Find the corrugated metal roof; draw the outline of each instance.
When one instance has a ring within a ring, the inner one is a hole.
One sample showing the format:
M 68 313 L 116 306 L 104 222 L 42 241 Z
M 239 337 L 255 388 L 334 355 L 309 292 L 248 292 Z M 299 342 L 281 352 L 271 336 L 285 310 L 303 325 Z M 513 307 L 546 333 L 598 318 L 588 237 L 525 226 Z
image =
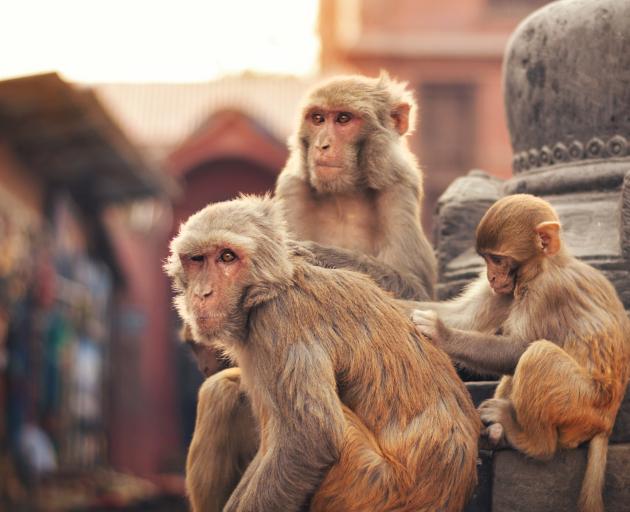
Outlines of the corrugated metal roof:
M 313 83 L 313 79 L 288 76 L 275 76 L 246 74 L 238 76 L 232 76 L 205 83 L 181 84 L 152 83 L 140 84 L 94 84 L 94 91 L 122 126 L 131 139 L 155 158 L 161 159 L 202 126 L 213 113 L 225 109 L 240 110 L 264 126 L 272 135 L 280 140 L 285 140 L 294 128 L 299 102 L 306 89 Z
M 149 165 L 116 124 L 90 89 L 80 88 L 63 81 L 57 74 L 51 73 L 0 81 L 0 138 L 6 138 L 15 154 L 31 172 L 35 173 L 49 185 L 66 188 L 90 206 L 100 205 L 148 195 L 173 193 L 176 185 L 155 166 Z

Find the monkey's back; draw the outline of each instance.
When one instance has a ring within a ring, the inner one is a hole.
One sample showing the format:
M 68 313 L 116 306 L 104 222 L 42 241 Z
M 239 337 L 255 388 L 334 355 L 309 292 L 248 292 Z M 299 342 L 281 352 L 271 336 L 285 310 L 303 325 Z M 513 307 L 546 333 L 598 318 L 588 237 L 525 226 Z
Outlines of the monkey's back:
M 536 301 L 526 299 L 521 302 L 528 305 L 528 310 L 513 316 L 523 319 L 522 325 L 510 326 L 514 332 L 520 333 L 527 339 L 546 339 L 557 344 L 573 357 L 601 386 L 602 394 L 608 397 L 606 405 L 620 402 L 630 373 L 630 322 L 614 287 L 601 271 L 569 255 L 561 255 L 557 263 L 550 264 L 543 275 L 531 284 L 529 294 L 536 294 Z M 552 319 L 547 322 L 531 322 L 527 319 L 542 318 L 546 316 Z
M 398 489 L 402 501 L 414 505 L 410 508 L 392 508 L 392 510 L 459 510 L 476 483 L 476 457 L 480 422 L 469 395 L 446 354 L 420 337 L 409 318 L 393 299 L 366 277 L 351 271 L 313 267 L 298 260 L 292 286 L 267 306 L 269 319 L 285 316 L 286 321 L 276 327 L 276 334 L 287 343 L 316 343 L 323 347 L 334 366 L 339 395 L 342 402 L 351 409 L 376 437 L 379 447 L 389 460 L 394 460 L 409 470 L 409 489 Z M 431 489 L 447 489 L 446 493 L 431 493 Z

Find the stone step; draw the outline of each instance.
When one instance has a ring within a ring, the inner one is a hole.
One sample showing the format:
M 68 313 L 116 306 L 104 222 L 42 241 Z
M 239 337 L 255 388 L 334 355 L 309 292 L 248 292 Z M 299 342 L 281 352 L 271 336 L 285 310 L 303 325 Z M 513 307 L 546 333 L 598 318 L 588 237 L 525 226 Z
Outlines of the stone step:
M 502 450 L 494 453 L 493 468 L 491 512 L 576 512 L 577 502 L 585 469 L 587 448 L 580 449 L 561 451 L 551 461 L 543 462 L 529 458 L 512 450 Z M 605 511 L 610 512 L 630 512 L 630 444 L 609 445 L 604 493 Z

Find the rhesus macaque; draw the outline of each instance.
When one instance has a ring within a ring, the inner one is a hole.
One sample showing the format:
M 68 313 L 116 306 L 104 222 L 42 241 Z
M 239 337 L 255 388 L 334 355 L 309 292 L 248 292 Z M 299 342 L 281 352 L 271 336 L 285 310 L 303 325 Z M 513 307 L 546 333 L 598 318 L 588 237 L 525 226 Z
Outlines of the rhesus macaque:
M 251 197 L 210 205 L 187 220 L 172 243 L 165 269 L 174 282 L 176 308 L 198 342 L 221 345 L 239 366 L 222 371 L 206 381 L 200 394 L 200 412 L 188 462 L 188 474 L 206 472 L 212 476 L 196 475 L 188 485 L 194 512 L 220 510 L 221 490 L 230 489 L 231 469 L 217 466 L 215 454 L 235 439 L 234 430 L 243 426 L 233 424 L 246 395 L 259 426 L 260 440 L 256 454 L 223 509 L 227 512 L 297 511 L 309 507 L 314 512 L 461 511 L 475 484 L 477 448 L 480 422 L 469 396 L 445 353 L 424 340 L 399 304 L 369 278 L 357 272 L 313 266 L 288 243 L 281 207 L 272 199 Z M 194 486 L 208 482 L 214 494 Z
M 303 241 L 302 246 L 310 250 L 312 263 L 323 266 L 353 269 L 369 275 L 382 287 L 400 299 L 428 300 L 433 297 L 436 274 L 436 258 L 421 226 L 422 172 L 407 145 L 406 136 L 414 129 L 417 107 L 411 92 L 405 89 L 406 85 L 390 79 L 385 72 L 378 78 L 355 76 L 336 77 L 316 87 L 307 94 L 299 116 L 299 123 L 291 143 L 291 155 L 277 182 L 275 196 L 282 202 L 291 237 Z M 208 377 L 219 364 L 214 351 L 185 338 L 192 346 L 199 367 Z
M 406 136 L 413 128 L 417 108 L 412 94 L 405 89 L 406 84 L 396 82 L 383 73 L 378 79 L 359 76 L 336 77 L 316 87 L 308 94 L 301 112 L 299 128 L 293 139 L 290 158 L 278 178 L 275 195 L 283 204 L 291 237 L 312 242 L 306 245 L 324 265 L 340 268 L 349 268 L 369 274 L 380 286 L 402 299 L 428 300 L 433 297 L 436 274 L 436 260 L 420 223 L 422 196 L 422 173 L 407 146 Z
M 495 444 L 503 435 L 510 445 L 530 456 L 542 459 L 551 458 L 558 448 L 573 448 L 589 440 L 588 462 L 581 493 L 579 506 L 581 511 L 603 512 L 602 489 L 605 469 L 608 439 L 628 381 L 630 354 L 630 322 L 613 286 L 599 271 L 571 256 L 561 243 L 559 219 L 550 205 L 542 199 L 523 194 L 502 198 L 488 210 L 477 228 L 476 248 L 487 264 L 487 279 L 482 276 L 461 297 L 449 302 L 420 304 L 426 310 L 414 312 L 413 317 L 420 332 L 428 336 L 455 360 L 474 370 L 504 375 L 493 398 L 482 403 L 479 409 L 482 420 L 490 425 L 488 434 Z
M 378 284 L 398 297 L 428 300 L 433 296 L 436 263 L 434 255 L 420 224 L 422 189 L 422 173 L 406 145 L 406 135 L 413 129 L 416 107 L 412 94 L 402 85 L 383 74 L 377 79 L 354 76 L 334 79 L 314 89 L 306 98 L 292 145 L 291 156 L 277 183 L 276 196 L 281 203 L 293 238 L 310 241 L 301 243 L 310 255 L 310 261 L 319 265 L 353 269 L 370 275 Z M 250 439 L 239 440 L 236 435 L 248 429 L 235 429 L 226 445 L 230 447 L 214 454 L 212 464 L 224 471 L 240 472 L 249 453 Z M 214 349 L 191 340 L 199 367 L 209 377 L 217 366 Z M 195 483 L 194 488 L 211 491 L 216 485 L 209 481 Z M 211 478 L 212 471 L 199 471 L 188 479 Z M 191 465 L 196 453 L 203 454 L 205 464 L 209 451 L 191 450 L 188 457 Z M 200 391 L 199 403 L 212 402 L 201 396 L 209 390 L 204 386 Z M 195 434 L 195 442 L 202 447 L 201 434 Z M 231 480 L 236 481 L 240 475 L 232 475 Z M 234 393 L 239 391 L 236 383 Z

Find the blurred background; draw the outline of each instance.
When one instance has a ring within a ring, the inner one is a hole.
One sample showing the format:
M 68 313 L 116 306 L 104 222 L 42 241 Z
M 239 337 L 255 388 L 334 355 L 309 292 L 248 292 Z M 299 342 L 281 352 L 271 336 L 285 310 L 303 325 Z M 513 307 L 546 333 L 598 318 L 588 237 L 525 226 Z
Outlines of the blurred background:
M 0 2 L 0 411 L 0 511 L 186 510 L 183 487 L 185 453 L 194 424 L 196 392 L 202 378 L 186 346 L 179 342 L 177 317 L 171 307 L 169 285 L 160 268 L 170 239 L 181 221 L 209 202 L 229 199 L 240 192 L 270 191 L 287 157 L 286 141 L 295 126 L 298 101 L 309 86 L 323 77 L 339 73 L 377 74 L 382 69 L 410 85 L 420 103 L 420 124 L 409 140 L 425 172 L 425 227 L 430 234 L 436 199 L 453 179 L 476 167 L 503 178 L 511 174 L 511 150 L 505 121 L 501 85 L 502 55 L 509 36 L 520 20 L 546 2 L 541 0 L 240 0 L 226 1 L 25 0 Z

